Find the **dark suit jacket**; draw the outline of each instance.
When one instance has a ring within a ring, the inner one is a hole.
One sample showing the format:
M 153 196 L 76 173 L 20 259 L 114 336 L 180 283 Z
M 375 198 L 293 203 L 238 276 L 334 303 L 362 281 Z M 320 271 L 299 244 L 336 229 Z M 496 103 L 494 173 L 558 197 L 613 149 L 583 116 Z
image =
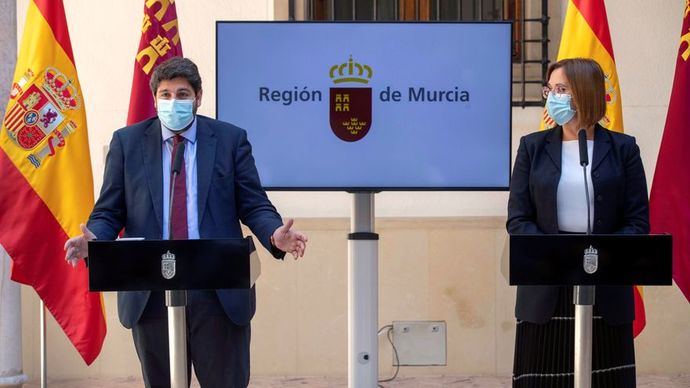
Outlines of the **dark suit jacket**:
M 270 236 L 282 223 L 281 218 L 266 196 L 260 182 L 245 131 L 233 125 L 197 115 L 197 178 L 199 234 L 201 238 L 242 238 L 240 221 L 248 226 L 266 248 L 277 258 L 282 258 L 285 253 L 271 247 Z M 88 227 L 100 240 L 114 240 L 121 229 L 125 228 L 125 236 L 161 239 L 163 214 L 162 142 L 160 122 L 154 118 L 118 130 L 114 133 L 107 156 L 102 190 L 88 221 Z M 247 325 L 255 313 L 255 290 L 215 290 L 228 317 L 238 325 Z M 139 320 L 148 300 L 150 292 L 119 292 L 118 297 L 118 310 L 120 322 L 129 329 Z
M 610 131 L 596 124 L 595 128 L 593 156 L 591 163 L 591 176 L 594 194 L 593 234 L 649 234 L 649 213 L 646 180 L 638 148 L 633 137 Z M 550 130 L 533 133 L 521 139 L 513 170 L 508 207 L 507 231 L 512 234 L 558 234 L 557 205 L 557 191 L 561 170 L 562 127 L 558 126 Z M 516 309 L 517 319 L 543 324 L 551 318 L 556 308 L 558 287 L 536 286 L 518 287 Z M 632 322 L 634 315 L 633 291 L 631 287 L 597 287 L 595 297 L 595 312 L 602 316 L 609 324 L 619 324 Z

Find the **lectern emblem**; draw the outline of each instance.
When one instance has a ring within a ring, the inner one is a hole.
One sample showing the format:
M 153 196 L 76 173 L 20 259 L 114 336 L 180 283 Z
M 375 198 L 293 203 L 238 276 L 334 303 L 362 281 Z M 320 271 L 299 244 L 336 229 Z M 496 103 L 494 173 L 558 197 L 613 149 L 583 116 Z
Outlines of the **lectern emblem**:
M 591 274 L 595 273 L 598 268 L 598 250 L 594 248 L 590 244 L 590 247 L 584 250 L 583 262 L 583 266 L 586 273 Z
M 169 251 L 162 255 L 161 256 L 162 260 L 161 265 L 162 276 L 167 280 L 171 279 L 175 276 L 176 272 L 176 264 L 175 255 Z

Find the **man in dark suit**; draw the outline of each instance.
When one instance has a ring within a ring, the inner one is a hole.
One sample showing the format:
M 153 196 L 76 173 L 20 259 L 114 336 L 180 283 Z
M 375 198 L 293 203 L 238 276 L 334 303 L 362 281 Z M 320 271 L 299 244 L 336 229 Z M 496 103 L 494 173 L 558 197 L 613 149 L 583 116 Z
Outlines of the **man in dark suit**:
M 262 188 L 245 131 L 233 125 L 195 114 L 202 97 L 201 79 L 195 64 L 188 59 L 175 57 L 159 65 L 152 75 L 150 86 L 155 98 L 158 116 L 118 130 L 114 134 L 107 157 L 102 190 L 86 226 L 82 225 L 82 235 L 70 239 L 65 243 L 66 260 L 73 263 L 87 255 L 87 242 L 92 239 L 113 240 L 124 227 L 124 236 L 158 239 L 236 238 L 242 237 L 240 222 L 248 226 L 275 258 L 282 259 L 287 251 L 297 258 L 303 256 L 307 240 L 305 235 L 291 229 L 292 219 L 284 224 Z M 203 387 L 247 387 L 249 380 L 250 321 L 255 311 L 255 288 L 247 290 L 214 290 L 189 292 L 187 309 L 188 339 L 188 364 L 193 363 L 197 377 Z M 147 387 L 170 387 L 170 377 L 166 312 L 163 292 L 118 292 L 118 311 L 121 324 L 131 329 Z M 173 206 L 169 207 L 171 187 L 171 161 L 178 150 L 183 150 L 183 163 L 174 185 Z

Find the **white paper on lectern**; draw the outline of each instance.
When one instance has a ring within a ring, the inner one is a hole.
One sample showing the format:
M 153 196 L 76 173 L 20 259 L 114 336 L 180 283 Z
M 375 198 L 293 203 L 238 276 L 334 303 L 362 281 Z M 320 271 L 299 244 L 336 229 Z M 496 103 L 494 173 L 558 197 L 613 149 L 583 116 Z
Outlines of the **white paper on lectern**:
M 259 259 L 259 255 L 255 249 L 249 256 L 250 266 L 250 288 L 254 286 L 261 273 L 261 263 Z
M 510 284 L 510 253 L 509 255 L 510 249 L 510 236 L 508 236 L 504 245 L 500 261 L 500 267 L 501 273 L 508 284 Z

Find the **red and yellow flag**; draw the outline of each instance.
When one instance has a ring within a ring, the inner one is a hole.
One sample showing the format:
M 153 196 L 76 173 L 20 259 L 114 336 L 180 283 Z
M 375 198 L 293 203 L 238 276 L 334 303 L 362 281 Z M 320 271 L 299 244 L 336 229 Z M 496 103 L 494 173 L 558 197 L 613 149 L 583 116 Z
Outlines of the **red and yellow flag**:
M 605 5 L 603 0 L 569 0 L 558 54 L 557 60 L 580 57 L 594 59 L 602 68 L 605 75 L 605 82 L 607 107 L 605 117 L 599 122 L 603 126 L 614 131 L 623 132 L 622 104 L 613 48 L 611 41 Z M 635 337 L 643 330 L 646 324 L 646 317 L 643 298 L 643 288 L 635 285 L 634 289 L 635 309 L 635 320 L 633 324 L 633 330 Z M 548 115 L 545 108 L 542 118 L 541 129 L 552 127 L 556 124 Z
M 601 66 L 605 74 L 607 107 L 606 114 L 599 124 L 611 130 L 622 132 L 623 128 L 622 108 L 619 84 L 604 2 L 603 0 L 569 0 L 566 13 L 557 60 L 580 57 L 593 59 Z M 555 123 L 548 116 L 545 109 L 542 119 L 542 128 L 554 127 Z
M 12 279 L 33 287 L 87 364 L 91 364 L 100 352 L 106 333 L 105 318 L 101 294 L 88 292 L 88 271 L 82 262 L 75 270 L 65 262 L 63 247 L 68 237 L 80 234 L 79 224 L 86 221 L 93 205 L 93 186 L 84 103 L 72 51 L 62 0 L 30 0 L 9 100 L 0 131 L 0 242 L 12 258 Z
M 178 27 L 178 20 L 174 2 L 166 0 L 144 0 L 144 17 L 142 23 L 142 32 L 138 52 L 136 56 L 127 122 L 127 126 L 156 116 L 152 93 L 149 87 L 150 76 L 155 66 L 172 57 L 183 56 Z
M 650 211 L 651 229 L 653 233 L 671 233 L 673 237 L 673 279 L 686 298 L 690 303 L 690 172 L 688 168 L 690 164 L 690 88 L 690 1 L 686 1 L 683 22 L 678 45 L 675 74 L 668 111 L 650 196 Z

